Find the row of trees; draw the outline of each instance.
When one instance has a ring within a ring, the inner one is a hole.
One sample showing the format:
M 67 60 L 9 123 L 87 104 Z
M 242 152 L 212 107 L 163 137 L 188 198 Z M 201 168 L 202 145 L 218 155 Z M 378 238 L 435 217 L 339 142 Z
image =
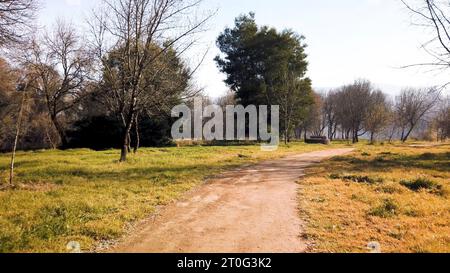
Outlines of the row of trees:
M 36 30 L 34 35 L 26 35 L 33 27 L 32 22 L 38 6 L 37 0 L 0 1 L 0 45 L 13 50 L 7 50 L 9 62 L 0 59 L 0 150 L 9 151 L 19 144 L 23 149 L 84 147 L 96 149 L 121 148 L 121 162 L 132 149 L 137 150 L 139 146 L 160 145 L 170 141 L 170 111 L 173 106 L 199 95 L 201 90 L 195 87 L 191 77 L 197 68 L 187 66 L 182 55 L 196 44 L 196 38 L 212 15 L 194 16 L 200 4 L 199 0 L 105 0 L 99 12 L 94 12 L 88 26 L 90 31 L 83 35 L 72 25 L 59 20 L 51 31 L 41 32 Z M 222 53 L 215 59 L 220 70 L 227 75 L 226 82 L 233 92 L 218 101 L 222 104 L 265 105 L 280 105 L 281 127 L 285 141 L 310 135 L 327 135 L 331 139 L 343 138 L 357 142 L 362 137 L 408 140 L 414 132 L 433 131 L 441 140 L 449 136 L 449 116 L 448 103 L 442 98 L 438 89 L 406 89 L 395 99 L 390 98 L 367 81 L 360 80 L 324 94 L 314 92 L 306 75 L 308 66 L 304 37 L 290 30 L 279 31 L 273 28 L 256 25 L 254 13 L 237 17 L 233 28 L 226 28 L 217 39 L 217 44 Z
M 377 89 L 368 80 L 359 80 L 352 84 L 343 86 L 324 94 L 315 93 L 311 86 L 311 80 L 305 77 L 308 64 L 306 59 L 304 37 L 289 30 L 279 31 L 273 28 L 256 25 L 254 13 L 237 17 L 233 28 L 226 28 L 216 42 L 223 55 L 216 56 L 217 66 L 227 75 L 226 82 L 235 94 L 237 102 L 245 105 L 280 105 L 281 128 L 286 143 L 292 138 L 306 137 L 309 135 L 322 136 L 326 135 L 332 140 L 339 138 L 358 142 L 361 137 L 368 137 L 373 142 L 377 137 L 391 140 L 398 138 L 406 142 L 415 131 L 424 131 L 424 125 L 429 132 L 434 130 L 441 140 L 446 139 L 449 135 L 448 104 L 441 96 L 441 89 L 436 88 L 403 90 L 399 96 L 393 99 Z
M 316 117 L 310 128 L 315 135 L 326 135 L 331 140 L 339 138 L 358 142 L 361 137 L 368 137 L 372 143 L 378 138 L 379 139 L 391 141 L 398 138 L 405 143 L 414 133 L 417 138 L 432 140 L 444 140 L 450 137 L 450 121 L 449 117 L 450 111 L 448 98 L 443 98 L 439 89 L 435 88 L 418 89 L 408 88 L 402 90 L 399 96 L 392 98 L 376 88 L 367 80 L 359 80 L 354 83 L 331 91 L 325 94 L 318 95 L 317 102 L 313 108 L 315 108 Z
M 106 137 L 97 142 L 108 143 L 113 137 L 113 147 L 121 146 L 121 161 L 125 161 L 132 145 L 137 149 L 141 141 L 140 130 L 155 131 L 167 130 L 170 109 L 184 100 L 198 94 L 200 90 L 193 85 L 191 79 L 196 69 L 188 66 L 183 59 L 183 55 L 196 44 L 197 34 L 203 31 L 206 23 L 213 14 L 198 14 L 201 1 L 197 0 L 104 0 L 101 7 L 89 19 L 89 32 L 81 34 L 77 28 L 59 20 L 51 31 L 41 32 L 34 28 L 35 35 L 24 35 L 26 30 L 33 29 L 32 22 L 38 6 L 38 0 L 0 1 L 0 17 L 1 45 L 13 49 L 8 51 L 9 64 L 0 60 L 0 113 L 2 136 L 2 149 L 10 150 L 13 135 L 24 135 L 20 142 L 28 144 L 28 148 L 91 146 L 96 137 L 102 134 Z M 86 132 L 91 133 L 90 139 Z

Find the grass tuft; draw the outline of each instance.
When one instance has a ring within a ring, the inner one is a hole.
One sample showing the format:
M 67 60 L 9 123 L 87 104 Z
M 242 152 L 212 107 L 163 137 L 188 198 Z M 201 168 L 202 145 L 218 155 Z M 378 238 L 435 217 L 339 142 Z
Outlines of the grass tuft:
M 369 211 L 368 215 L 383 218 L 390 218 L 398 215 L 399 207 L 399 205 L 392 199 L 385 199 L 382 204 L 375 208 Z
M 404 192 L 400 185 L 399 187 L 398 184 L 387 184 L 389 185 L 384 185 L 377 188 L 376 191 L 379 192 L 389 194 L 401 194 Z
M 385 182 L 384 181 L 382 178 L 376 178 L 363 175 L 347 175 L 334 174 L 330 175 L 331 180 L 332 179 L 340 179 L 345 181 L 349 181 L 357 183 L 376 184 Z
M 403 186 L 413 191 L 418 192 L 423 191 L 427 191 L 431 193 L 439 195 L 444 196 L 446 192 L 443 186 L 427 178 L 416 178 L 418 179 L 410 180 L 403 180 L 399 183 Z

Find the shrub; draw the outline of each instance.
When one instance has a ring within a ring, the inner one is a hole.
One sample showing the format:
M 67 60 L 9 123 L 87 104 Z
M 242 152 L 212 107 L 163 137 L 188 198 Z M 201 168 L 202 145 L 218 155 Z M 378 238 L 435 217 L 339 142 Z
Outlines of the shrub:
M 341 179 L 341 176 L 338 174 L 332 174 L 328 177 L 330 177 L 330 179 Z
M 373 209 L 369 212 L 369 215 L 372 216 L 384 218 L 389 218 L 398 215 L 399 207 L 397 203 L 394 200 L 390 199 L 385 199 L 381 205 Z
M 379 157 L 375 158 L 375 162 L 378 163 L 385 163 L 389 161 L 382 156 L 377 156 Z
M 420 178 L 410 181 L 404 180 L 400 182 L 401 185 L 413 191 L 418 192 L 424 190 L 425 190 L 438 195 L 444 195 L 445 193 L 443 186 L 429 179 L 425 178 Z
M 432 153 L 425 153 L 421 155 L 420 154 L 419 159 L 426 160 L 433 160 L 437 158 L 437 155 Z

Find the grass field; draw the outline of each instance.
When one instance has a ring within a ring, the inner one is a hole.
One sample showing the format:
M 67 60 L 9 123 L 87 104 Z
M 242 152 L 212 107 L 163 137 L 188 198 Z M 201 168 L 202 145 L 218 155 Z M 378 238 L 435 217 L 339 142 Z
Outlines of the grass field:
M 119 152 L 114 150 L 101 152 L 84 150 L 23 152 L 18 154 L 16 169 L 16 187 L 12 189 L 4 189 L 0 191 L 0 252 L 66 252 L 66 246 L 69 241 L 77 241 L 81 243 L 83 251 L 91 251 L 102 242 L 116 239 L 124 235 L 130 225 L 151 215 L 158 208 L 178 198 L 184 193 L 200 183 L 209 176 L 231 167 L 255 162 L 260 160 L 279 157 L 291 153 L 298 153 L 329 148 L 324 146 L 293 144 L 289 147 L 282 147 L 276 152 L 262 152 L 258 146 L 210 147 L 194 147 L 151 149 L 143 149 L 126 163 L 121 164 L 117 162 Z M 7 180 L 9 155 L 4 153 L 0 158 L 0 180 L 4 187 Z
M 353 154 L 328 161 L 310 169 L 307 179 L 301 182 L 300 200 L 301 214 L 307 221 L 307 232 L 305 237 L 314 242 L 311 252 L 368 252 L 367 246 L 370 241 L 380 242 L 383 252 L 411 252 L 415 253 L 432 252 L 450 253 L 450 145 L 433 146 L 410 145 L 401 145 L 359 146 Z

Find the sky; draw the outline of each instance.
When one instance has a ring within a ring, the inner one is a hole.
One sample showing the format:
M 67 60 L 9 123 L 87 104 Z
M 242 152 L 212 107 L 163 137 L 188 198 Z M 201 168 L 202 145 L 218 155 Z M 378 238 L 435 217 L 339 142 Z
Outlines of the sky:
M 385 92 L 395 96 L 404 87 L 421 87 L 439 85 L 447 82 L 448 72 L 430 72 L 424 68 L 402 69 L 403 66 L 429 61 L 431 57 L 421 49 L 421 45 L 430 40 L 431 31 L 411 24 L 411 15 L 399 0 L 256 0 L 205 0 L 201 8 L 206 11 L 218 10 L 216 16 L 209 22 L 207 31 L 202 34 L 199 46 L 187 55 L 198 59 L 208 50 L 205 60 L 195 76 L 199 86 L 204 87 L 206 93 L 213 97 L 218 97 L 226 93 L 228 89 L 223 82 L 225 76 L 219 72 L 213 59 L 220 53 L 215 44 L 215 40 L 225 27 L 234 25 L 234 18 L 244 13 L 255 12 L 257 23 L 282 29 L 290 29 L 306 37 L 309 66 L 308 76 L 313 80 L 313 86 L 316 90 L 323 91 L 350 83 L 357 79 L 368 79 Z M 99 4 L 101 0 L 43 0 L 43 8 L 39 20 L 42 26 L 51 26 L 59 17 L 80 25 L 85 21 L 93 7 Z

